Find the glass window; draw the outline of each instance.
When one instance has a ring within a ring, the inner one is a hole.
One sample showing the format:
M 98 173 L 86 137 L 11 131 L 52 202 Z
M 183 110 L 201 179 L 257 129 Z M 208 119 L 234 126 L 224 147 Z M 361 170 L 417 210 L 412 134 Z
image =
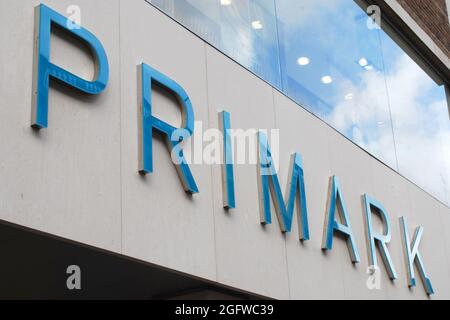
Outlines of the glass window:
M 278 17 L 282 79 L 285 93 L 307 109 L 319 116 L 356 143 L 391 166 L 397 168 L 392 127 L 389 111 L 389 102 L 385 79 L 385 71 L 381 51 L 380 32 L 378 28 L 369 29 L 367 25 L 368 18 L 364 10 L 353 1 L 343 0 L 304 0 L 300 1 L 276 0 Z
M 279 54 L 276 27 L 275 5 L 273 0 L 152 0 L 151 2 L 195 33 L 230 57 L 238 62 L 274 86 L 280 88 L 281 80 L 279 66 Z
M 380 27 L 372 23 L 367 14 L 363 0 L 148 0 L 153 4 L 184 25 L 209 43 L 283 92 L 299 104 L 321 118 L 364 149 L 426 190 L 440 200 L 450 205 L 450 124 L 448 102 L 443 84 L 439 80 L 402 40 L 386 23 L 382 22 Z
M 438 85 L 399 45 L 406 48 L 402 42 L 386 25 L 384 29 L 389 33 L 382 33 L 381 41 L 386 68 L 386 79 L 389 95 L 398 162 L 399 172 L 444 202 L 450 203 L 449 174 L 450 170 L 450 125 L 446 93 L 443 85 Z

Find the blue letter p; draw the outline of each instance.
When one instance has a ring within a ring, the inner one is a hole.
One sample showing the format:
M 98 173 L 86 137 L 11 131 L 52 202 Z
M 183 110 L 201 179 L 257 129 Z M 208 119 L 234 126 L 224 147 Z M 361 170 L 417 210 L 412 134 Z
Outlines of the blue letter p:
M 87 30 L 80 26 L 76 28 L 68 28 L 73 24 L 65 17 L 44 5 L 40 4 L 36 9 L 36 36 L 35 61 L 32 121 L 32 127 L 39 129 L 48 127 L 48 107 L 49 87 L 50 77 L 58 80 L 82 92 L 95 95 L 101 93 L 106 87 L 109 76 L 109 66 L 105 50 L 97 38 Z M 55 65 L 50 62 L 50 48 L 51 28 L 52 24 L 64 29 L 82 41 L 88 44 L 96 59 L 97 64 L 96 81 L 87 81 Z

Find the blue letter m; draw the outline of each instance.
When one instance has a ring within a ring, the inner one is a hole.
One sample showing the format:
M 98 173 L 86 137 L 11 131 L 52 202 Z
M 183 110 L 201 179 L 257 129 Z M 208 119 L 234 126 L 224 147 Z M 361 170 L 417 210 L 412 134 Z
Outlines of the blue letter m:
M 272 224 L 270 204 L 271 194 L 274 201 L 274 205 L 280 226 L 281 232 L 290 232 L 292 226 L 294 210 L 294 206 L 297 206 L 297 216 L 300 240 L 309 240 L 309 233 L 304 176 L 301 156 L 297 153 L 293 154 L 291 160 L 291 169 L 286 192 L 288 198 L 286 204 L 283 198 L 279 181 L 272 159 L 272 155 L 268 144 L 267 137 L 263 132 L 258 132 L 259 162 L 258 166 L 259 170 L 259 186 L 261 222 L 264 224 Z

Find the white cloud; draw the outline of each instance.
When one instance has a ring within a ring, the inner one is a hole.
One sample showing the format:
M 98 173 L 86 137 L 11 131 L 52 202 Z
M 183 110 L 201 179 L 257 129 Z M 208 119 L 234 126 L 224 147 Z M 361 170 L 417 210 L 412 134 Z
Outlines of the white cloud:
M 402 174 L 443 201 L 448 203 L 450 199 L 449 181 L 450 165 L 450 125 L 446 99 L 443 88 L 437 95 L 436 84 L 405 54 L 398 57 L 393 69 L 384 77 L 382 73 L 368 72 L 360 83 L 356 84 L 348 81 L 342 83 L 339 91 L 344 98 L 346 92 L 355 92 L 353 100 L 347 101 L 343 98 L 333 111 L 326 119 L 339 130 L 350 135 L 360 145 L 389 164 L 395 167 L 392 132 L 385 88 L 385 80 L 389 89 L 389 97 L 399 169 Z

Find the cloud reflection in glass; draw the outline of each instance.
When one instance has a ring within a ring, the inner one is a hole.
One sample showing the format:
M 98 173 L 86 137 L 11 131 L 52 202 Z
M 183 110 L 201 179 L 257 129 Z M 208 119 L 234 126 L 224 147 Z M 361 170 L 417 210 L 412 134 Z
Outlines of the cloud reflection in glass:
M 323 119 L 357 144 L 450 206 L 450 125 L 445 90 L 431 79 L 408 54 L 381 29 L 367 27 L 367 13 L 357 4 L 361 1 L 337 0 L 173 0 L 151 0 L 151 2 L 211 44 L 283 92 L 304 107 Z

